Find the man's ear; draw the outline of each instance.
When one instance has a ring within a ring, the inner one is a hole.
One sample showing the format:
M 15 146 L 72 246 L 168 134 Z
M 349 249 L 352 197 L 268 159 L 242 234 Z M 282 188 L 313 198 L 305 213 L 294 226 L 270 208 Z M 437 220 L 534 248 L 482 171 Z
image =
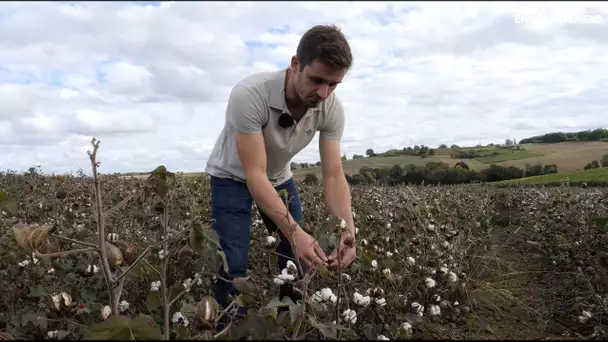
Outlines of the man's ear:
M 298 57 L 294 55 L 291 59 L 290 67 L 292 71 L 297 73 L 299 70 L 299 62 Z

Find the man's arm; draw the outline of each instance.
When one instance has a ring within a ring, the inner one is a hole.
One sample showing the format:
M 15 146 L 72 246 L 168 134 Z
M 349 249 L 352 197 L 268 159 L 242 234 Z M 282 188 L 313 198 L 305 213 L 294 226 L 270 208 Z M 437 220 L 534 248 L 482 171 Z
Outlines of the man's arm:
M 355 237 L 355 228 L 352 213 L 350 189 L 345 177 L 342 165 L 339 140 L 319 139 L 319 146 L 323 178 L 324 194 L 330 213 L 345 220 L 347 224 L 347 227 L 353 237 Z
M 324 126 L 321 130 L 319 142 L 319 150 L 321 159 L 324 194 L 330 213 L 345 220 L 348 228 L 354 238 L 355 236 L 355 229 L 352 214 L 350 190 L 344 174 L 341 157 L 340 144 L 343 134 L 345 123 L 344 109 L 340 100 L 334 95 L 327 104 L 327 115 Z
M 272 220 L 287 238 L 291 239 L 293 232 L 292 227 L 295 225 L 297 231 L 302 229 L 295 221 L 280 198 L 277 192 L 269 181 L 266 171 L 266 156 L 264 140 L 262 134 L 245 134 L 235 131 L 234 136 L 236 143 L 238 154 L 247 178 L 247 185 L 256 203 Z

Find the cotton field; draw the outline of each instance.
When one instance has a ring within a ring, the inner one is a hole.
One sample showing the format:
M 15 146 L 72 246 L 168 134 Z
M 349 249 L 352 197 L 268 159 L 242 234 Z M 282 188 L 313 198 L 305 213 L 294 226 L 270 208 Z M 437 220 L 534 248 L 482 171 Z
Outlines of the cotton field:
M 95 187 L 89 177 L 0 174 L 0 189 L 15 202 L 15 209 L 1 211 L 0 280 L 4 289 L 0 302 L 0 329 L 3 338 L 79 339 L 99 334 L 108 339 L 136 336 L 147 338 L 216 339 L 235 338 L 310 339 L 327 338 L 380 340 L 434 338 L 469 339 L 606 338 L 608 307 L 608 195 L 605 190 L 558 187 L 497 189 L 487 186 L 354 187 L 351 192 L 357 229 L 357 262 L 343 270 L 316 269 L 301 275 L 294 261 L 281 270 L 276 267 L 278 235 L 269 234 L 254 207 L 252 215 L 249 278 L 237 280 L 242 293 L 226 311 L 216 307 L 211 297 L 213 284 L 223 280 L 214 275 L 223 262 L 213 248 L 193 249 L 188 235 L 192 228 L 209 218 L 209 186 L 203 177 L 179 176 L 169 185 L 163 202 L 149 194 L 149 184 L 143 179 L 103 176 L 101 186 L 106 238 L 110 271 L 117 279 L 128 269 L 118 298 L 109 298 L 104 265 L 95 252 L 56 254 L 63 251 L 94 248 L 98 241 Z M 333 250 L 340 221 L 328 214 L 320 186 L 300 185 L 305 217 L 303 225 L 328 253 Z M 37 240 L 38 253 L 21 247 L 16 227 L 33 231 L 54 226 L 52 233 Z M 278 301 L 278 285 L 291 282 L 304 296 L 305 302 Z M 247 317 L 236 315 L 238 306 L 249 306 Z M 162 269 L 167 264 L 166 288 L 162 286 Z M 162 300 L 165 296 L 174 299 L 169 305 Z M 158 241 L 168 241 L 166 250 Z M 114 301 L 118 315 L 111 310 Z

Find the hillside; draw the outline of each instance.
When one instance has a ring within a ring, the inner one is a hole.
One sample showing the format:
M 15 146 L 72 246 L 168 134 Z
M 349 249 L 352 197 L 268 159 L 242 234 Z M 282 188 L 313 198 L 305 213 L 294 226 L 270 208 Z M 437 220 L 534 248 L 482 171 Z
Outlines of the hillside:
M 380 153 L 376 156 L 345 160 L 343 164 L 346 174 L 357 174 L 361 167 L 379 168 L 397 165 L 403 166 L 408 164 L 423 165 L 429 162 L 444 162 L 450 165 L 454 165 L 459 162 L 465 162 L 471 170 L 481 170 L 487 168 L 492 163 L 503 166 L 513 166 L 525 169 L 526 164 L 532 165 L 537 164 L 556 164 L 559 172 L 571 172 L 583 170 L 584 166 L 593 160 L 600 159 L 602 154 L 608 153 L 608 142 L 591 142 L 584 141 L 580 142 L 569 142 L 519 145 L 519 147 L 501 148 L 492 146 L 488 147 L 468 147 L 436 149 L 433 156 L 424 157 L 403 155 L 394 155 L 394 150 L 387 156 Z M 313 173 L 321 178 L 321 170 L 319 166 L 304 168 L 298 168 L 293 171 L 295 180 L 303 180 L 306 174 Z M 458 155 L 464 155 L 469 151 L 480 157 L 466 158 L 454 158 Z
M 608 183 L 608 168 L 596 168 L 598 169 L 593 169 L 573 172 L 552 174 L 528 177 L 518 179 L 514 179 L 492 183 L 499 186 L 506 185 L 522 184 L 527 185 L 549 185 L 558 184 L 564 182 L 568 182 L 576 184 L 583 183 L 593 184 Z

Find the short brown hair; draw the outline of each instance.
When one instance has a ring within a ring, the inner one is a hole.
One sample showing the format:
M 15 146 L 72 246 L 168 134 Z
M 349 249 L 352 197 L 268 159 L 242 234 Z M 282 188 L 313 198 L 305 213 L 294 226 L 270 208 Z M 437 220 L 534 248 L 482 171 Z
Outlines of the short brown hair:
M 297 56 L 300 63 L 300 72 L 308 65 L 311 65 L 314 60 L 332 67 L 341 69 L 343 68 L 350 69 L 353 63 L 353 59 L 350 47 L 345 36 L 337 26 L 333 25 L 318 25 L 309 29 L 302 37 L 297 48 Z

